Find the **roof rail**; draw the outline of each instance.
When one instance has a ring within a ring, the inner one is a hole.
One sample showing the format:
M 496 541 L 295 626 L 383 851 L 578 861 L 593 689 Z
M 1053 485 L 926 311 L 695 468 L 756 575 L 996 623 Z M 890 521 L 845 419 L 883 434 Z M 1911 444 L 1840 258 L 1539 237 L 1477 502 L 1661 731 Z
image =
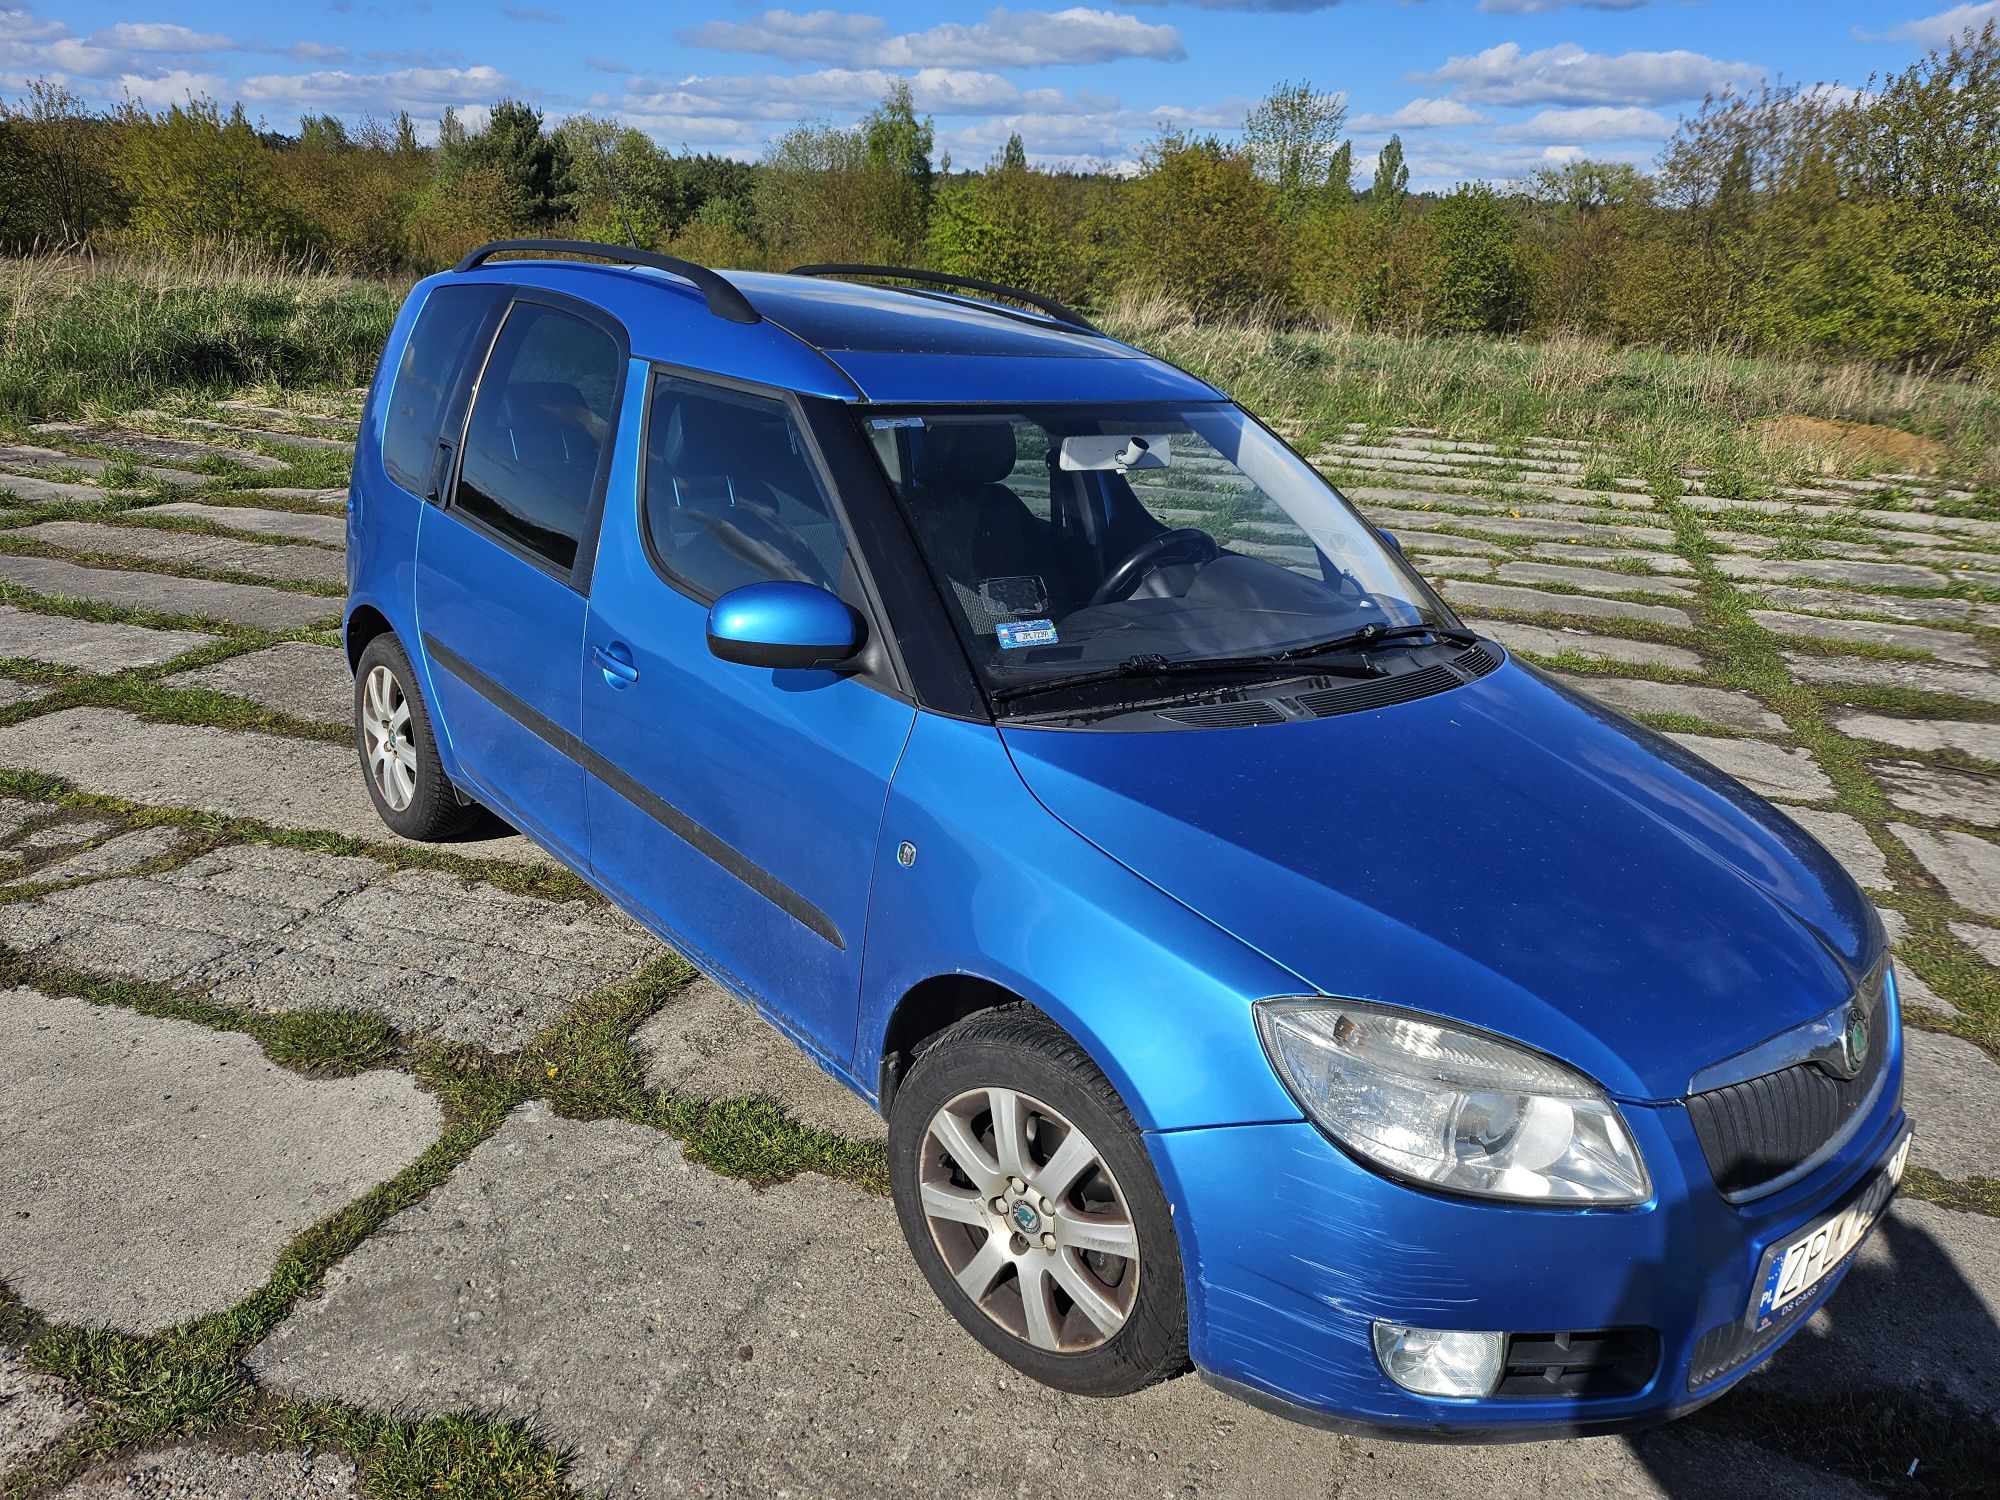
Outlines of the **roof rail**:
M 733 323 L 752 324 L 762 321 L 761 315 L 737 286 L 710 268 L 682 259 L 629 246 L 579 240 L 538 238 L 495 241 L 473 250 L 453 267 L 454 272 L 469 272 L 500 252 L 535 251 L 582 255 L 669 272 L 691 283 L 702 294 L 711 313 Z
M 987 281 L 921 269 L 880 265 L 828 263 L 794 266 L 788 274 L 843 279 L 861 277 L 902 279 L 1008 297 L 1033 307 L 1059 322 L 1084 332 L 1099 334 L 1100 330 L 1064 304 L 1025 290 Z

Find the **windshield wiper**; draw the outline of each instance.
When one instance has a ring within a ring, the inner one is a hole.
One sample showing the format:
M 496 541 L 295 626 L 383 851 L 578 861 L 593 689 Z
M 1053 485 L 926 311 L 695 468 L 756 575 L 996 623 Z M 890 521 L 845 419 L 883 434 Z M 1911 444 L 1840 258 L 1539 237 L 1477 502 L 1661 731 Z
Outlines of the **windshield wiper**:
M 1460 645 L 1472 645 L 1478 641 L 1477 633 L 1468 629 L 1427 624 L 1411 624 L 1388 626 L 1375 623 L 1334 638 L 1287 649 L 1262 659 L 1269 662 L 1289 662 L 1328 653 L 1365 651 L 1381 645 L 1423 637 L 1430 637 Z
M 1182 675 L 1263 674 L 1279 668 L 1278 676 L 1301 676 L 1302 666 L 1294 664 L 1301 657 L 1329 649 L 1320 644 L 1297 651 L 1247 656 L 1171 659 L 1156 654 L 1136 655 L 1113 666 L 1038 681 L 1006 685 L 992 690 L 991 697 L 997 702 L 1010 701 L 1062 689 L 1125 679 Z M 1308 670 L 1329 675 L 1355 678 L 1371 678 L 1384 675 L 1381 669 L 1361 661 L 1337 666 L 1313 664 Z
M 991 695 L 996 702 L 1011 701 L 1060 689 L 1133 678 L 1192 674 L 1277 673 L 1286 677 L 1304 672 L 1353 678 L 1371 678 L 1385 675 L 1382 669 L 1359 659 L 1337 665 L 1316 660 L 1322 656 L 1362 653 L 1382 645 L 1428 637 L 1461 645 L 1473 645 L 1479 638 L 1471 629 L 1424 624 L 1388 626 L 1377 623 L 1325 640 L 1312 642 L 1271 653 L 1227 657 L 1169 658 L 1155 654 L 1135 655 L 1113 666 L 1036 682 L 1012 684 L 995 689 Z

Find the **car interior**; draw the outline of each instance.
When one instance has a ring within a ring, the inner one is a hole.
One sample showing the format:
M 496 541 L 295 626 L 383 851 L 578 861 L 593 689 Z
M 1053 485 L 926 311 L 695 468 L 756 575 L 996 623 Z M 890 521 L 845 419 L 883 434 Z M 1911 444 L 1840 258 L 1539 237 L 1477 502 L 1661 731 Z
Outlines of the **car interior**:
M 661 564 L 704 596 L 713 597 L 742 585 L 775 579 L 808 582 L 837 592 L 847 566 L 844 535 L 802 451 L 788 413 L 778 403 L 701 391 L 680 381 L 658 380 L 648 429 L 644 511 L 650 544 Z

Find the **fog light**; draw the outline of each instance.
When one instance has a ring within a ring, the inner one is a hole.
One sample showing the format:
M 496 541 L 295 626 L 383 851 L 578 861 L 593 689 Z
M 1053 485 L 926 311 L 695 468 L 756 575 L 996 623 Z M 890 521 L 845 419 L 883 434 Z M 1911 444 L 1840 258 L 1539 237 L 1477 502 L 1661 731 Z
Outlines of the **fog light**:
M 1507 1337 L 1506 1333 L 1421 1329 L 1377 1320 L 1373 1325 L 1373 1342 L 1379 1363 L 1387 1375 L 1401 1387 L 1421 1395 L 1451 1397 L 1486 1397 L 1495 1389 L 1503 1372 Z

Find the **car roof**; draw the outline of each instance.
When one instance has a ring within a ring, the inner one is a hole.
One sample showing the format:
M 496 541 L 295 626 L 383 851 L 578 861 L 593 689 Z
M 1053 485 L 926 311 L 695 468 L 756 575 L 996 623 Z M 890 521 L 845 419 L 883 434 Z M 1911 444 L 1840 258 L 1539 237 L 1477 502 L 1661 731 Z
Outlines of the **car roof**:
M 649 267 L 560 260 L 494 261 L 427 279 L 418 291 L 449 284 L 498 283 L 562 293 L 602 309 L 626 327 L 633 356 L 749 382 L 842 400 L 891 404 L 1204 402 L 1224 399 L 1216 389 L 1160 359 L 1107 336 L 1037 314 L 961 296 L 767 272 L 724 272 L 763 319 L 745 324 L 712 313 L 700 292 L 677 275 Z

